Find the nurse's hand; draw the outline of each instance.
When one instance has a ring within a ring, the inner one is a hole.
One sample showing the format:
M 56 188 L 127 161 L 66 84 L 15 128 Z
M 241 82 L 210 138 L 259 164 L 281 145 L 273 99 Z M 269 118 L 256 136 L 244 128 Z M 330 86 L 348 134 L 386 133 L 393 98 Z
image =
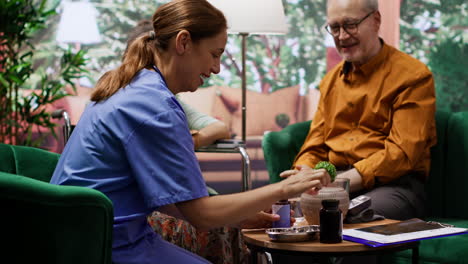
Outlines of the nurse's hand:
M 278 221 L 281 217 L 277 214 L 272 214 L 270 209 L 268 212 L 262 211 L 257 213 L 257 214 L 250 218 L 243 221 L 239 224 L 239 227 L 243 229 L 269 228 L 273 227 L 272 226 L 272 222 Z M 295 221 L 294 215 L 294 211 L 292 209 L 291 211 L 290 224 L 293 225 Z
M 306 165 L 298 165 L 293 169 L 284 171 L 278 175 L 282 178 L 286 178 L 293 175 L 297 174 L 300 170 L 311 170 L 313 169 Z
M 330 175 L 323 169 L 315 170 L 305 165 L 299 166 L 294 170 L 285 171 L 279 175 L 282 177 L 287 178 L 282 181 L 277 183 L 282 185 L 281 189 L 285 192 L 285 199 L 298 196 L 304 192 L 314 195 L 324 186 L 328 185 L 331 181 Z

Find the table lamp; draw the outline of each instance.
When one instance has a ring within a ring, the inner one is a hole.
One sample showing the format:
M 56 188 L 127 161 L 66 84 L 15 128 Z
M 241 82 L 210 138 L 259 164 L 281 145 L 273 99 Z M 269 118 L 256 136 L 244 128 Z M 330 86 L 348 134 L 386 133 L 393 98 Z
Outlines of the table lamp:
M 97 12 L 93 5 L 87 1 L 71 2 L 65 1 L 67 2 L 63 2 L 63 10 L 59 24 L 56 39 L 56 41 L 63 43 L 74 43 L 77 51 L 81 49 L 81 44 L 92 44 L 101 42 L 101 38 L 97 27 L 96 18 Z
M 59 24 L 56 39 L 57 42 L 64 43 L 71 43 L 75 45 L 75 51 L 78 52 L 81 48 L 81 44 L 93 44 L 101 42 L 101 37 L 98 29 L 96 20 L 97 12 L 92 3 L 86 1 L 74 2 L 65 1 L 63 4 L 63 10 Z M 89 80 L 82 78 L 75 84 L 77 88 L 81 87 L 80 81 L 84 81 L 89 83 Z
M 246 39 L 248 35 L 257 34 L 287 34 L 287 29 L 286 20 L 284 12 L 283 5 L 281 0 L 209 0 L 210 3 L 222 11 L 227 18 L 228 26 L 228 33 L 233 34 L 239 34 L 242 38 L 242 77 L 241 75 L 242 84 L 242 141 L 246 142 L 246 83 Z

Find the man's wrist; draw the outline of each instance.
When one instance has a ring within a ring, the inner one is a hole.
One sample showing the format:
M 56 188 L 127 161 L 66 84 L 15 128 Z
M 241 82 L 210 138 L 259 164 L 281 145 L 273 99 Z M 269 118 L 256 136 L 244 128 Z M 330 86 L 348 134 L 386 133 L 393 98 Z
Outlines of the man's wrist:
M 337 175 L 337 178 L 346 178 L 350 180 L 350 190 L 351 194 L 353 192 L 359 191 L 363 189 L 362 181 L 362 177 L 358 170 L 354 168 Z

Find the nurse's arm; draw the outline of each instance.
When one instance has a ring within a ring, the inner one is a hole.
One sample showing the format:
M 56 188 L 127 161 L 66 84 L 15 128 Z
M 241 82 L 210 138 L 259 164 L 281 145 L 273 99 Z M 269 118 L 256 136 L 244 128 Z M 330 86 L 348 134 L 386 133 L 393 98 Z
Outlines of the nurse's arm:
M 271 208 L 271 205 L 277 201 L 295 197 L 306 191 L 328 184 L 331 181 L 329 175 L 323 170 L 306 170 L 289 177 L 283 181 L 245 192 L 235 194 L 211 196 L 178 203 L 176 205 L 183 215 L 192 225 L 201 230 L 207 230 L 218 227 L 229 225 L 237 225 L 243 221 L 252 217 L 259 212 L 267 208 Z
M 184 217 L 177 207 L 173 204 L 169 204 L 158 208 L 157 211 L 180 219 L 184 219 Z

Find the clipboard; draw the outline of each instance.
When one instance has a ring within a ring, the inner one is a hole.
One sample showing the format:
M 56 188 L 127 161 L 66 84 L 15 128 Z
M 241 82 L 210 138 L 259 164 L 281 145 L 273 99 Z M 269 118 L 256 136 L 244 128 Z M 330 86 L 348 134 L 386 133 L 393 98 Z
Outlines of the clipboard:
M 381 225 L 354 229 L 343 229 L 343 239 L 367 245 L 373 247 L 377 247 L 410 242 L 441 237 L 451 236 L 455 235 L 468 234 L 468 229 L 464 228 L 459 228 L 449 225 L 436 222 L 426 221 L 416 218 L 411 219 L 395 223 Z

